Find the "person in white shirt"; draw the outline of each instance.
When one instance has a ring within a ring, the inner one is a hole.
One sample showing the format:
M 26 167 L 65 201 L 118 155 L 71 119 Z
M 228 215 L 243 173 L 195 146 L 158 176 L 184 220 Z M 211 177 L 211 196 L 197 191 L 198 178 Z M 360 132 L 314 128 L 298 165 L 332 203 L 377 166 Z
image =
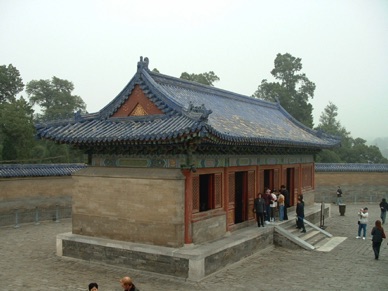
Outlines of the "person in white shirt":
M 276 193 L 275 195 L 276 190 L 270 194 L 270 212 L 271 212 L 270 216 L 270 220 L 271 222 L 275 222 L 275 214 L 277 206 L 277 198 Z
M 358 222 L 358 236 L 356 237 L 357 239 L 361 238 L 361 231 L 363 231 L 363 235 L 362 239 L 365 240 L 366 238 L 366 231 L 368 220 L 368 208 L 366 207 L 362 209 L 358 212 L 359 219 Z

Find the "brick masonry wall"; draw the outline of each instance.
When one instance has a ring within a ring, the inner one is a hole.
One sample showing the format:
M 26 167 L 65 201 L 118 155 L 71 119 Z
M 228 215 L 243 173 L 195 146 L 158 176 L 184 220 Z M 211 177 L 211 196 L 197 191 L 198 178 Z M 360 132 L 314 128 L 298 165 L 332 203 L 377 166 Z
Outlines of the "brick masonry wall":
M 332 203 L 336 201 L 336 191 L 338 186 L 341 186 L 343 193 L 342 197 L 343 203 L 355 203 L 362 202 L 379 203 L 383 197 L 384 198 L 388 199 L 388 173 L 384 172 L 330 172 L 315 172 L 315 202 L 319 202 Z
M 81 170 L 74 174 L 75 186 L 73 198 L 72 232 L 76 234 L 156 245 L 177 247 L 184 245 L 184 205 L 185 179 L 180 170 L 172 169 L 157 169 L 90 167 Z
M 0 179 L 0 226 L 15 225 L 22 223 L 36 222 L 44 220 L 54 220 L 71 217 L 72 199 L 74 180 L 69 176 L 63 177 L 46 177 L 24 178 L 14 178 Z
M 13 209 L 17 207 L 25 209 L 31 209 L 37 206 L 44 207 L 59 204 L 62 206 L 71 206 L 71 197 L 73 193 L 74 182 L 71 176 L 67 176 L 63 177 L 47 177 L 25 178 L 16 178 L 0 179 L 0 209 L 3 210 Z

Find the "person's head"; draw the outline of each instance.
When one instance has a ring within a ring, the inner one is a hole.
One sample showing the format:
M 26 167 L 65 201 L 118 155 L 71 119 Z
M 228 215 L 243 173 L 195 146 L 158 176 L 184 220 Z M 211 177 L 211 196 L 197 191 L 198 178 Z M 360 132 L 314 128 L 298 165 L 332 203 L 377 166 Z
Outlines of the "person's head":
M 124 290 L 129 290 L 133 284 L 132 281 L 133 280 L 129 277 L 128 276 L 124 277 L 120 280 L 121 286 Z
M 280 185 L 282 186 L 279 188 L 284 189 L 286 188 L 285 185 Z
M 376 220 L 375 222 L 375 226 L 378 228 L 382 228 L 382 224 L 380 220 Z
M 382 202 L 386 202 L 386 199 L 384 198 L 382 198 Z
M 299 195 L 298 198 L 298 200 L 302 202 L 303 200 L 303 195 Z
M 91 291 L 98 291 L 98 284 L 93 282 L 94 283 L 90 283 L 88 286 L 88 290 Z
M 257 195 L 258 198 L 261 198 L 262 197 L 262 193 L 260 191 Z
M 364 212 L 368 212 L 368 207 L 366 207 L 362 210 L 364 210 Z
M 271 194 L 271 191 L 268 187 L 265 191 L 266 194 Z

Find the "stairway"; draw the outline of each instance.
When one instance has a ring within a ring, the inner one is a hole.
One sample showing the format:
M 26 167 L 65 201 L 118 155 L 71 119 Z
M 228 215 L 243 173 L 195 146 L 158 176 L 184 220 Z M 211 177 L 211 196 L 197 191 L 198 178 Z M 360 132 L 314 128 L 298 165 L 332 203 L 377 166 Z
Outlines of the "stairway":
M 307 250 L 313 250 L 325 252 L 329 252 L 346 239 L 346 237 L 335 237 L 326 231 L 317 226 L 310 222 L 305 219 L 304 220 L 306 231 L 306 233 L 301 233 L 299 229 L 296 228 L 296 224 L 295 220 L 291 219 L 292 220 L 285 221 L 275 225 L 275 231 L 292 242 Z

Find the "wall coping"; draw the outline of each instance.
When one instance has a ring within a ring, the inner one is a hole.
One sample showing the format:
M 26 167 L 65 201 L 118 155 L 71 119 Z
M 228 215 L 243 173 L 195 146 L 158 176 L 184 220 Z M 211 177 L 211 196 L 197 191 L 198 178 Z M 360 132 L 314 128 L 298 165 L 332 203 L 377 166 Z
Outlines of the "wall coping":
M 316 163 L 315 166 L 315 172 L 388 172 L 388 164 L 378 164 L 358 163 Z
M 4 164 L 0 165 L 0 178 L 9 178 L 32 177 L 66 176 L 70 176 L 74 173 L 89 166 L 87 164 L 77 163 L 71 163 L 67 164 Z M 378 164 L 356 163 L 315 163 L 315 172 L 388 172 L 388 164 Z
M 32 177 L 67 176 L 71 176 L 75 172 L 88 166 L 86 164 L 78 163 L 66 164 L 4 164 L 0 165 L 0 178 L 9 178 Z

